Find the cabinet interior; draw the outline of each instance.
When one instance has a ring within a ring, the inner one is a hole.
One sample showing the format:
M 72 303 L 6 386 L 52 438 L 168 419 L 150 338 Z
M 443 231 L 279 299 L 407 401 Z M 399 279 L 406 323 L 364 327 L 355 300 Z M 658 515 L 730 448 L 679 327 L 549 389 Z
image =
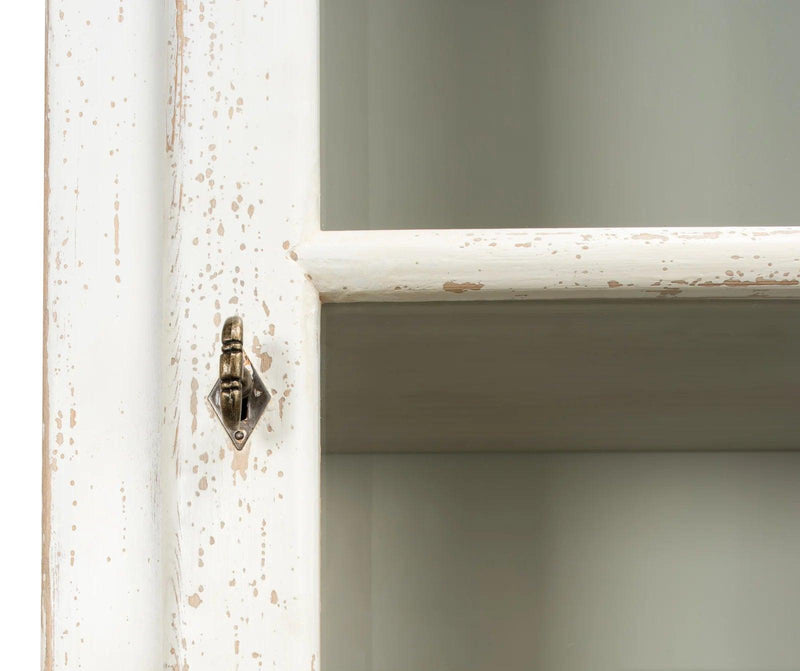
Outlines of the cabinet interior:
M 800 315 L 790 302 L 570 302 L 359 304 L 326 306 L 323 310 L 322 658 L 328 671 L 487 671 L 499 668 L 608 669 L 790 669 L 800 662 L 800 644 L 794 624 L 800 617 L 800 523 L 800 453 L 798 447 L 800 356 L 795 345 Z
M 800 6 L 792 0 L 672 0 L 665 2 L 633 0 L 402 0 L 322 0 L 320 7 L 322 222 L 326 229 L 648 226 L 782 226 L 796 222 L 800 203 L 800 19 Z

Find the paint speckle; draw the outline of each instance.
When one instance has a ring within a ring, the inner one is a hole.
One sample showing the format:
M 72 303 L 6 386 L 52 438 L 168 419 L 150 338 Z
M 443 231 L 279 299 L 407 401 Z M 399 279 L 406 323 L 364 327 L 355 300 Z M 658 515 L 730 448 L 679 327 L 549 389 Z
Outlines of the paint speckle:
M 758 277 L 754 280 L 746 280 L 728 279 L 721 282 L 716 282 L 708 281 L 697 284 L 700 287 L 715 287 L 719 286 L 732 287 L 773 286 L 796 286 L 800 285 L 800 281 L 795 279 L 789 280 L 780 280 L 762 277 Z
M 484 287 L 484 283 L 464 282 L 448 281 L 443 284 L 444 291 L 459 294 L 469 291 L 479 291 Z
M 252 344 L 253 352 L 260 360 L 260 373 L 266 373 L 272 365 L 272 357 L 266 352 L 262 351 L 262 346 L 258 337 L 254 335 Z
M 199 385 L 197 379 L 193 377 L 191 383 L 190 411 L 192 416 L 192 420 L 191 431 L 193 435 L 196 432 L 197 428 L 197 421 L 198 393 Z

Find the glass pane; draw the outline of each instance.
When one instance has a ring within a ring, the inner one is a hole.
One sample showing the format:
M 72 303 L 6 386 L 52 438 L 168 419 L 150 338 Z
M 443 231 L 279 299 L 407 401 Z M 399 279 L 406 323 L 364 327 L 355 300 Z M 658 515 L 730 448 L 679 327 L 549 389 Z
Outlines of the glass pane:
M 785 225 L 797 223 L 800 200 L 800 5 L 793 0 L 758 2 L 735 0 L 515 0 L 321 0 L 322 208 L 324 229 L 414 228 Z

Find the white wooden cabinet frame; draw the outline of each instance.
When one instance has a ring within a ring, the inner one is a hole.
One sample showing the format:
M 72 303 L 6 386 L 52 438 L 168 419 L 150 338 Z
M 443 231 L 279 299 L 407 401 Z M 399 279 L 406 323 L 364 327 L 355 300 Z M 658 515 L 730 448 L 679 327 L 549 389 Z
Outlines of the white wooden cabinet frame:
M 43 507 L 43 669 L 217 671 L 239 669 L 320 670 L 320 540 L 319 318 L 321 302 L 609 298 L 800 299 L 800 227 L 706 228 L 447 230 L 321 232 L 317 0 L 171 0 L 167 3 L 87 0 L 49 0 L 47 36 L 45 359 Z M 274 397 L 245 451 L 236 453 L 205 399 L 216 378 L 221 322 L 232 313 L 244 317 L 247 350 Z

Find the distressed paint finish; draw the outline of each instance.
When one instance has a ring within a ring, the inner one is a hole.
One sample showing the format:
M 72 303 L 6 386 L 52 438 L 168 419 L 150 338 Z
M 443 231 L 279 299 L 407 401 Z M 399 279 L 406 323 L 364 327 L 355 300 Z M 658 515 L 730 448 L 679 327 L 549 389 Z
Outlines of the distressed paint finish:
M 304 230 L 318 228 L 317 2 L 265 3 L 260 0 L 220 3 L 177 0 L 170 10 L 168 113 L 165 144 L 170 167 L 165 271 L 164 366 L 164 420 L 162 453 L 165 665 L 177 671 L 218 671 L 222 669 L 319 669 L 319 422 L 318 295 L 293 257 Z M 243 451 L 236 452 L 206 399 L 217 377 L 221 323 L 234 313 L 244 318 L 244 346 L 273 398 Z
M 159 304 L 163 205 L 163 111 L 153 103 L 163 95 L 164 13 L 160 3 L 107 2 L 103 0 L 50 0 L 48 8 L 46 206 L 43 534 L 43 666 L 47 671 L 67 669 L 138 671 L 160 668 L 161 607 L 159 522 L 156 502 L 161 413 L 158 391 L 160 384 Z
M 48 12 L 48 108 L 44 520 L 43 585 L 43 668 L 98 670 L 319 669 L 319 363 L 318 348 L 319 288 L 324 300 L 455 300 L 569 297 L 800 297 L 798 229 L 526 231 L 318 232 L 319 196 L 317 3 L 310 0 L 282 4 L 251 0 L 223 3 L 176 0 L 170 4 L 51 0 Z M 275 398 L 243 453 L 235 453 L 205 399 L 216 378 L 220 325 L 234 312 L 244 317 L 246 348 Z
M 520 229 L 322 232 L 296 249 L 300 262 L 312 278 L 325 302 L 598 298 L 800 298 L 800 227 L 770 228 L 712 228 Z
M 46 333 L 43 512 L 43 669 L 121 669 L 318 668 L 319 593 L 318 582 L 319 525 L 318 296 L 292 257 L 305 227 L 318 222 L 316 3 L 302 2 L 283 7 L 245 1 L 222 7 L 179 1 L 168 10 L 159 3 L 52 0 L 48 10 L 48 97 Z M 248 351 L 276 397 L 243 454 L 235 454 L 204 399 L 216 379 L 220 321 L 233 312 L 244 316 Z

